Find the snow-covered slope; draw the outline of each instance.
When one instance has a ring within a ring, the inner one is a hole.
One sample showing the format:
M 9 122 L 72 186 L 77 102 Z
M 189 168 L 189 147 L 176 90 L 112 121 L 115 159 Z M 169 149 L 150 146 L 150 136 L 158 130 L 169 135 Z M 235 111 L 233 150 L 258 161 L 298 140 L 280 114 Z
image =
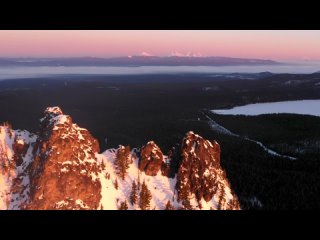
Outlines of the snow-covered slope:
M 4 125 L 6 126 L 0 126 L 0 209 L 20 209 L 29 199 L 30 187 L 29 183 L 30 181 L 27 169 L 33 160 L 33 156 L 32 152 L 37 136 L 27 131 L 16 130 L 12 130 L 10 126 Z
M 160 210 L 164 210 L 168 201 L 173 205 L 175 209 L 185 209 L 181 201 L 178 202 L 178 193 L 176 189 L 177 179 L 177 174 L 173 179 L 163 175 L 159 170 L 156 176 L 149 176 L 139 170 L 138 165 L 139 160 L 134 151 L 131 152 L 133 161 L 128 170 L 125 179 L 123 180 L 115 173 L 114 163 L 117 149 L 110 149 L 100 154 L 96 154 L 97 160 L 105 166 L 99 177 L 101 181 L 102 189 L 101 209 L 118 209 L 122 201 L 127 201 L 128 205 L 128 209 L 139 209 L 138 204 L 130 205 L 130 197 L 133 181 L 142 183 L 145 182 L 152 195 L 152 198 L 150 202 L 150 209 Z M 196 195 L 190 192 L 190 203 L 193 209 L 199 209 L 199 202 L 202 206 L 201 210 L 220 209 L 239 209 L 236 196 L 232 193 L 229 182 L 225 177 L 223 169 L 218 169 L 214 174 L 216 174 L 217 191 L 213 198 L 207 202 L 203 199 L 197 201 Z M 118 189 L 116 189 L 114 184 L 117 179 L 118 185 Z M 208 169 L 204 174 L 210 174 Z M 223 195 L 224 200 L 221 201 Z M 211 171 L 215 171 L 213 168 Z M 107 179 L 106 176 L 110 176 Z
M 0 127 L 0 209 L 102 209 L 116 210 L 125 205 L 128 210 L 141 209 L 140 195 L 144 185 L 151 196 L 147 209 L 166 209 L 168 203 L 175 209 L 240 209 L 239 203 L 227 179 L 225 171 L 220 167 L 220 147 L 217 142 L 206 140 L 192 132 L 187 133 L 183 140 L 178 159 L 173 159 L 175 155 L 166 156 L 152 140 L 139 150 L 135 148 L 131 150 L 122 146 L 117 149 L 109 149 L 100 154 L 98 142 L 86 129 L 81 128 L 73 122 L 71 117 L 63 114 L 59 107 L 50 107 L 45 110 L 44 116 L 40 121 L 40 128 L 38 136 L 26 131 L 13 130 L 7 125 Z M 136 202 L 132 204 L 131 197 L 133 181 L 137 184 L 136 197 Z M 122 166 L 124 176 L 118 172 Z M 120 157 L 123 161 L 119 165 Z
M 121 202 L 126 200 L 128 204 L 128 209 L 139 209 L 138 204 L 130 205 L 130 197 L 133 181 L 142 184 L 144 180 L 153 197 L 150 202 L 150 209 L 165 209 L 166 202 L 169 200 L 173 203 L 176 208 L 182 206 L 175 201 L 174 202 L 174 190 L 176 182 L 176 178 L 172 179 L 162 175 L 160 170 L 156 176 L 149 176 L 139 170 L 138 165 L 139 160 L 133 150 L 132 153 L 132 163 L 127 171 L 127 175 L 123 181 L 116 173 L 114 165 L 116 149 L 110 149 L 100 154 L 96 154 L 98 161 L 106 166 L 99 177 L 101 181 L 102 189 L 101 209 L 119 209 Z M 118 185 L 118 189 L 116 189 L 114 184 L 117 179 Z M 106 178 L 106 174 L 111 177 Z

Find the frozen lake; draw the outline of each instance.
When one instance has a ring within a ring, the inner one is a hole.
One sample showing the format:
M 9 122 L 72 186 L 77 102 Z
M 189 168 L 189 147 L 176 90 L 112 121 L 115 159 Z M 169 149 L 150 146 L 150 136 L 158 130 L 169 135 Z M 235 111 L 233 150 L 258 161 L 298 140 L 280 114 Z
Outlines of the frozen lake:
M 283 113 L 303 114 L 316 116 L 320 116 L 320 100 L 300 100 L 296 101 L 286 101 L 278 102 L 262 103 L 252 104 L 241 106 L 235 107 L 231 109 L 225 109 L 211 110 L 215 113 L 225 115 L 246 115 L 253 116 L 262 114 Z

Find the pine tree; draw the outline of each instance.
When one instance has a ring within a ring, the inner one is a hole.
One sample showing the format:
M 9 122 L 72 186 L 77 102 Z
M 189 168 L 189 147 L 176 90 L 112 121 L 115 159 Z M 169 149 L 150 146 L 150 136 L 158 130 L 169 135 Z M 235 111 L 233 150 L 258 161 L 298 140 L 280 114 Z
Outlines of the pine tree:
M 145 210 L 149 209 L 150 205 L 150 201 L 152 197 L 151 193 L 146 184 L 145 183 L 144 181 L 142 185 L 141 186 L 141 190 L 140 195 L 139 208 L 140 206 L 141 210 Z
M 182 209 L 187 210 L 192 210 L 193 209 L 189 199 L 187 198 L 182 200 L 182 204 L 184 208 Z
M 141 183 L 140 182 L 140 171 L 138 168 L 138 183 L 137 188 L 140 192 Z
M 5 153 L 1 144 L 0 145 L 0 169 L 3 168 L 7 167 L 6 166 L 6 158 Z
M 132 163 L 133 163 L 132 155 L 131 154 L 131 150 L 129 145 L 128 144 L 125 148 L 125 154 L 127 161 L 128 165 Z
M 118 190 L 118 182 L 116 177 L 114 184 L 115 189 Z
M 130 152 L 130 147 L 128 146 L 126 147 L 120 146 L 118 150 L 117 150 L 115 162 L 114 163 L 117 174 L 124 180 L 128 168 L 131 161 Z
M 10 168 L 13 163 L 14 162 L 11 162 L 8 156 L 8 149 L 6 145 L 2 146 L 1 144 L 0 146 L 0 165 L 1 163 L 0 167 L 2 167 L 4 169 L 10 169 Z
M 183 209 L 188 210 L 192 210 L 192 206 L 191 206 L 189 193 L 191 192 L 189 183 L 188 184 L 182 185 L 178 186 L 178 201 L 182 203 L 183 207 Z
M 7 127 L 8 130 L 12 129 L 12 127 L 11 122 L 10 124 L 7 120 L 6 122 L 4 122 L 3 121 L 2 126 Z M 9 132 L 8 131 L 8 133 L 9 133 Z
M 226 202 L 224 189 L 221 189 L 220 192 L 218 206 L 218 210 L 223 210 L 225 202 Z
M 175 209 L 171 203 L 169 199 L 166 205 L 165 210 L 175 210 Z
M 119 208 L 119 210 L 128 210 L 128 207 L 126 199 L 123 203 L 122 201 Z
M 137 192 L 137 186 L 135 182 L 136 181 L 133 181 L 132 186 L 132 188 L 130 196 L 130 201 L 131 205 L 133 205 L 137 203 L 137 197 L 138 199 Z
M 105 170 L 105 166 L 104 161 L 102 161 L 101 168 L 103 170 Z

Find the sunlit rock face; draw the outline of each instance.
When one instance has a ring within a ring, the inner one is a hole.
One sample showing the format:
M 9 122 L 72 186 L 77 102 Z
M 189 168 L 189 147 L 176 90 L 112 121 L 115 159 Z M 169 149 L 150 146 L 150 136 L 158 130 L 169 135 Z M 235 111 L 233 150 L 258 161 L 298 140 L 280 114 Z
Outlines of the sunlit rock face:
M 239 209 L 240 207 L 236 196 L 231 190 L 225 171 L 220 167 L 220 145 L 215 141 L 204 140 L 202 137 L 190 131 L 186 135 L 182 142 L 181 149 L 181 154 L 182 160 L 178 170 L 176 187 L 178 192 L 178 200 L 185 201 L 190 198 L 190 195 L 194 195 L 200 206 L 202 199 L 206 202 L 214 200 L 217 209 Z
M 160 148 L 154 141 L 150 141 L 141 148 L 134 148 L 126 153 L 129 161 L 122 161 L 126 166 L 121 166 L 119 151 L 124 149 L 122 145 L 117 149 L 109 149 L 100 153 L 98 141 L 91 135 L 89 131 L 76 125 L 70 116 L 64 114 L 59 107 L 47 107 L 41 120 L 38 133 L 34 134 L 24 130 L 13 130 L 9 124 L 0 125 L 0 209 L 34 209 L 38 210 L 55 209 L 59 210 L 66 209 L 76 210 L 80 209 L 156 209 L 162 210 L 167 208 L 174 209 L 240 209 L 239 203 L 236 196 L 233 192 L 225 172 L 220 165 L 220 145 L 215 141 L 207 140 L 192 132 L 188 132 L 182 140 L 181 149 L 178 143 L 169 152 L 167 156 L 163 154 Z M 143 208 L 140 201 L 142 185 L 147 188 L 151 197 Z M 136 192 L 137 200 L 132 202 L 132 194 L 134 188 Z M 119 168 L 122 172 L 119 176 Z
M 147 175 L 151 176 L 155 176 L 161 168 L 164 162 L 163 161 L 163 154 L 159 147 L 152 141 L 149 141 L 141 150 L 141 159 L 140 157 L 139 167 L 140 171 L 144 171 Z
M 95 156 L 99 151 L 99 145 L 97 140 L 85 129 L 81 128 L 76 124 L 74 124 L 71 117 L 62 113 L 61 109 L 57 107 L 45 109 L 44 117 L 40 120 L 40 132 L 33 151 L 34 155 L 34 160 L 30 169 L 31 186 L 30 204 L 27 205 L 26 209 L 97 209 L 101 198 L 101 185 L 98 179 L 98 175 L 101 170 Z

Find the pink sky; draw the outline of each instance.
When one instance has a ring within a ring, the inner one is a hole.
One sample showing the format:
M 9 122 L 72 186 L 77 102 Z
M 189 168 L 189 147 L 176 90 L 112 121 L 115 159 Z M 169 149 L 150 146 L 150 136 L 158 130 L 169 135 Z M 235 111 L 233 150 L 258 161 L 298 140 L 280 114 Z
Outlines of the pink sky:
M 120 30 L 94 30 L 82 31 L 74 30 L 70 31 L 50 30 L 34 30 L 14 31 L 0 30 L 0 57 L 78 57 L 83 56 L 108 57 L 134 55 L 138 55 L 142 52 L 147 52 L 155 55 L 166 56 L 175 51 L 184 54 L 189 52 L 200 53 L 206 56 L 218 56 L 286 60 L 320 60 L 320 31 L 245 31 L 241 30 L 233 31 L 229 30 L 225 31 L 202 31 L 198 30 L 186 31 L 175 30 L 165 31 L 155 30 L 149 31 L 145 30 L 141 31 L 132 30 L 128 31 Z

